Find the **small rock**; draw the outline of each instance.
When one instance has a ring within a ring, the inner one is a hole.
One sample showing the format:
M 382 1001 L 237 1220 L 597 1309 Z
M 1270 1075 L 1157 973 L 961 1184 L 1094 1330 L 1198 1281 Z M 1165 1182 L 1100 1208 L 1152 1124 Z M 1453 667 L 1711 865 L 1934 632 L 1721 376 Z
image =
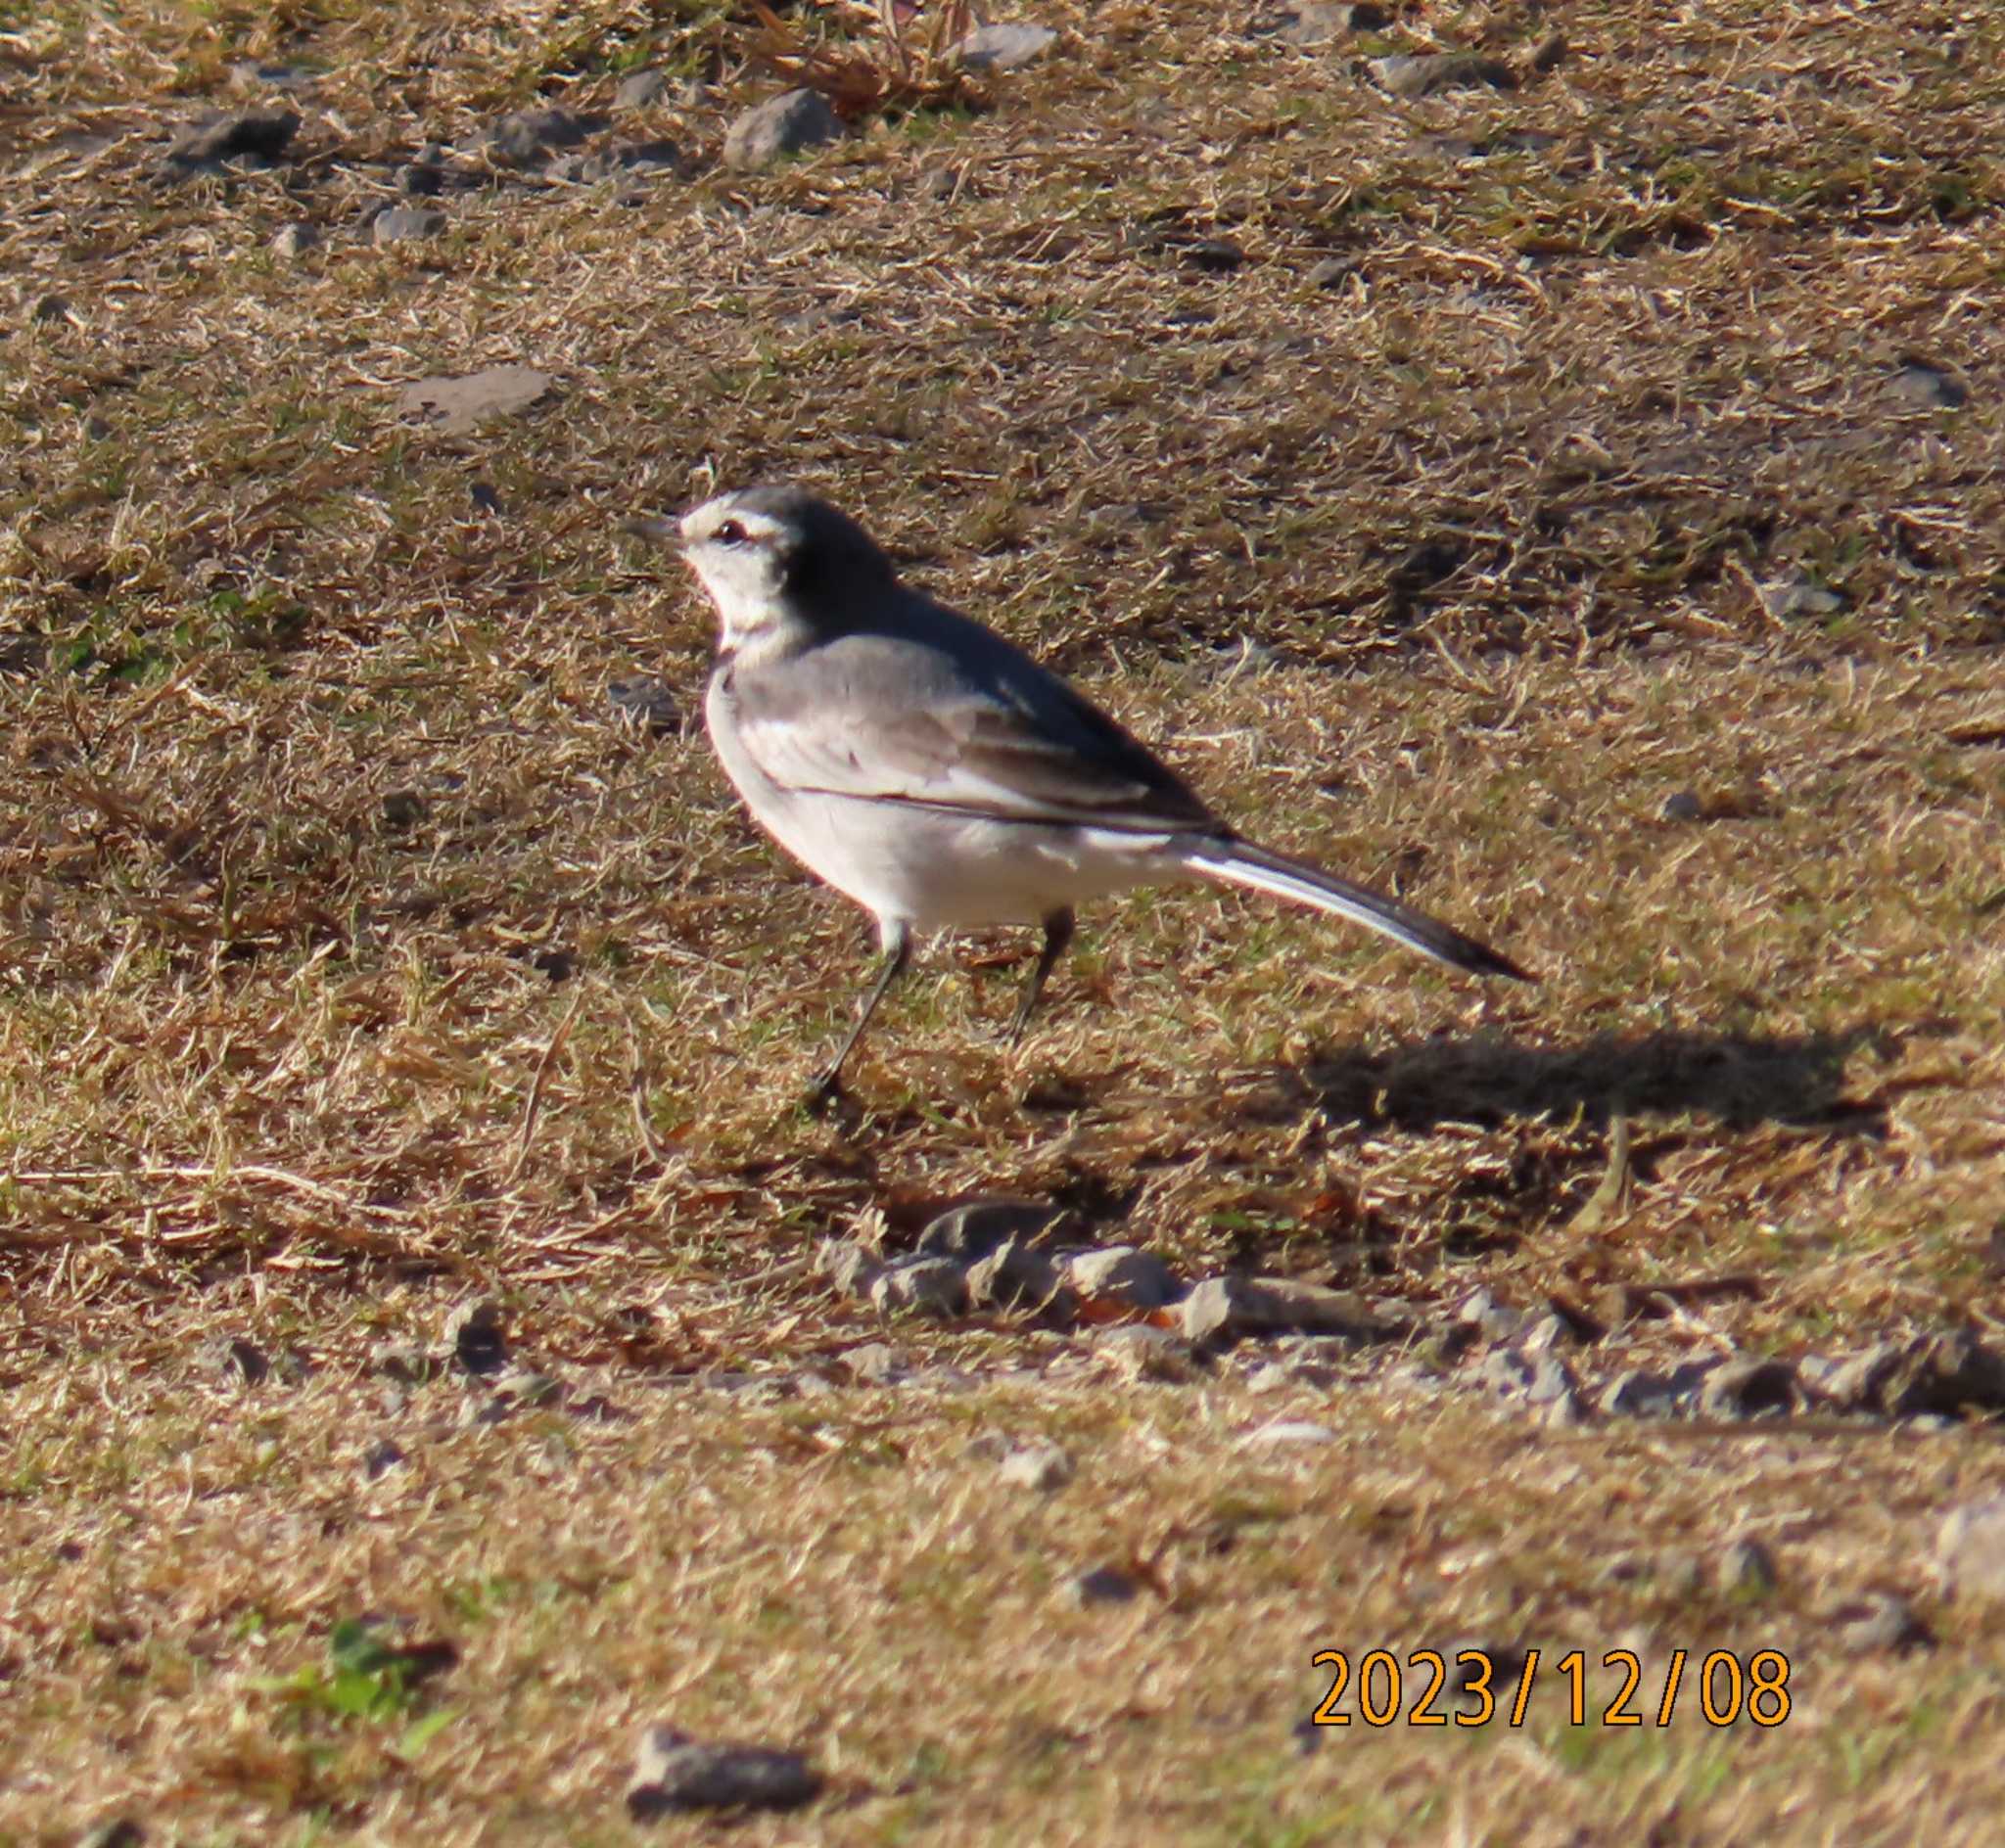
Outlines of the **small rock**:
M 1964 1329 L 1921 1338 L 1899 1351 L 1880 1390 L 1883 1405 L 1894 1415 L 1911 1416 L 1933 1412 L 1955 1417 L 1972 1411 L 1995 1412 L 2005 1409 L 2005 1359 Z
M 408 207 L 393 207 L 379 210 L 374 214 L 371 229 L 372 241 L 379 246 L 401 242 L 429 240 L 443 233 L 448 222 L 445 212 L 435 208 Z
M 889 1313 L 906 1310 L 943 1318 L 964 1314 L 967 1304 L 967 1270 L 952 1259 L 916 1257 L 900 1260 L 884 1268 L 869 1285 L 869 1300 L 880 1312 Z
M 790 90 L 741 115 L 727 131 L 723 150 L 723 163 L 737 171 L 756 171 L 814 147 L 839 139 L 844 132 L 841 121 L 817 92 L 805 88 Z
M 442 435 L 471 434 L 484 420 L 495 416 L 520 414 L 541 401 L 552 391 L 553 379 L 548 375 L 522 365 L 504 365 L 462 376 L 427 378 L 402 389 L 396 406 L 401 416 L 430 423 Z
M 1195 1358 L 1190 1343 L 1170 1330 L 1153 1326 L 1131 1325 L 1103 1331 L 1095 1344 L 1095 1354 L 1129 1381 L 1180 1382 L 1189 1379 L 1195 1369 Z
M 700 1743 L 669 1725 L 655 1725 L 644 1730 L 637 1749 L 634 1775 L 626 1795 L 629 1812 L 637 1822 L 690 1810 L 792 1810 L 812 1800 L 822 1789 L 823 1779 L 801 1753 L 762 1745 Z
M 866 1296 L 884 1267 L 869 1249 L 855 1241 L 825 1239 L 816 1250 L 816 1266 L 840 1295 Z
M 1013 22 L 983 25 L 960 40 L 953 53 L 966 69 L 986 71 L 1003 71 L 1019 68 L 1039 59 L 1057 42 L 1058 32 L 1049 27 L 1029 23 Z
M 1775 1590 L 1779 1581 L 1774 1556 L 1759 1539 L 1742 1538 L 1731 1542 L 1724 1548 L 1717 1562 L 1716 1581 L 1721 1590 L 1730 1593 L 1767 1594 Z
M 906 1363 L 900 1351 L 885 1343 L 871 1342 L 844 1351 L 838 1358 L 858 1382 L 873 1385 L 886 1385 L 903 1376 L 907 1370 Z
M 1968 388 L 1951 374 L 1927 362 L 1909 359 L 1898 368 L 1888 382 L 1888 391 L 1898 400 L 1909 407 L 1925 410 L 1961 408 L 1969 398 Z
M 1011 1450 L 1002 1459 L 998 1471 L 999 1480 L 1007 1486 L 1020 1487 L 1043 1493 L 1053 1491 L 1071 1481 L 1075 1473 L 1074 1464 L 1061 1447 L 1050 1443 L 1040 1443 Z
M 230 75 L 232 86 L 240 91 L 276 90 L 294 91 L 307 88 L 318 80 L 320 73 L 303 66 L 273 62 L 242 61 L 232 66 Z
M 1759 595 L 1769 615 L 1775 618 L 1829 616 L 1848 608 L 1849 599 L 1842 591 L 1823 584 L 1806 576 L 1799 576 L 1789 582 L 1761 587 Z
M 1524 1325 L 1525 1318 L 1522 1313 L 1500 1302 L 1488 1288 L 1479 1286 L 1458 1305 L 1455 1312 L 1455 1320 L 1472 1328 L 1486 1340 L 1507 1341 Z
M 1639 1368 L 1630 1368 L 1616 1375 L 1600 1394 L 1597 1408 L 1606 1415 L 1657 1415 L 1670 1412 L 1676 1405 L 1677 1393 L 1668 1377 Z
M 1240 1439 L 1238 1449 L 1258 1449 L 1278 1447 L 1317 1446 L 1336 1442 L 1336 1434 L 1327 1426 L 1312 1421 L 1283 1419 L 1271 1422 L 1248 1433 Z
M 1946 1596 L 1973 1597 L 1998 1602 L 2005 1601 L 2005 1495 L 1956 1507 L 1942 1521 L 1937 1535 L 1936 1559 Z
M 141 1848 L 147 1837 L 140 1823 L 129 1817 L 122 1816 L 99 1822 L 78 1837 L 77 1848 Z
M 1006 1197 L 996 1197 L 966 1202 L 935 1217 L 923 1228 L 914 1242 L 914 1250 L 923 1255 L 951 1257 L 972 1264 L 992 1255 L 1006 1243 L 1030 1244 L 1050 1228 L 1062 1215 L 1062 1210 L 1044 1203 Z
M 361 1464 L 365 1481 L 375 1481 L 405 1460 L 405 1453 L 390 1438 L 380 1437 L 371 1441 L 362 1454 Z
M 1100 1303 L 1111 1303 L 1142 1312 L 1164 1307 L 1177 1300 L 1182 1290 L 1181 1282 L 1168 1265 L 1156 1255 L 1131 1246 L 1117 1245 L 1074 1254 L 1065 1262 L 1065 1280 L 1083 1297 Z
M 1352 1294 L 1290 1279 L 1230 1275 L 1207 1279 L 1195 1285 L 1182 1303 L 1183 1333 L 1191 1342 L 1288 1331 L 1365 1339 L 1379 1338 L 1391 1332 Z
M 1481 1371 L 1484 1382 L 1496 1391 L 1521 1395 L 1533 1406 L 1544 1406 L 1577 1398 L 1577 1383 L 1567 1363 L 1552 1353 L 1533 1355 L 1514 1346 L 1495 1349 L 1485 1356 Z
M 638 173 L 680 170 L 683 156 L 676 144 L 664 138 L 629 144 L 613 151 L 610 158 L 613 166 L 624 171 Z
M 491 161 L 516 168 L 534 167 L 557 151 L 577 147 L 604 122 L 599 118 L 583 116 L 564 108 L 548 107 L 516 111 L 494 122 L 482 145 Z
M 1125 1604 L 1139 1596 L 1140 1585 L 1132 1574 L 1116 1567 L 1100 1567 L 1083 1573 L 1070 1583 L 1069 1594 L 1073 1601 L 1083 1606 L 1107 1603 Z
M 1546 35 L 1531 52 L 1527 60 L 1528 68 L 1535 72 L 1545 74 L 1557 69 L 1565 59 L 1569 49 L 1567 40 L 1562 30 L 1556 28 Z
M 1710 1372 L 1701 1390 L 1699 1403 L 1702 1415 L 1720 1417 L 1751 1417 L 1774 1411 L 1790 1414 L 1801 1408 L 1803 1396 L 1793 1365 L 1784 1361 L 1745 1358 L 1726 1362 Z
M 1704 804 L 1695 792 L 1680 790 L 1665 800 L 1660 812 L 1661 818 L 1667 822 L 1682 823 L 1700 821 L 1705 816 Z
M 650 108 L 661 102 L 668 90 L 668 79 L 663 72 L 651 69 L 634 71 L 622 80 L 615 93 L 615 107 L 625 110 L 640 110 Z
M 262 1383 L 270 1375 L 271 1363 L 259 1349 L 250 1342 L 238 1337 L 219 1338 L 215 1345 L 214 1358 L 216 1365 L 228 1375 L 253 1386 Z
M 504 1312 L 498 1303 L 484 1300 L 459 1310 L 449 1320 L 446 1331 L 456 1363 L 468 1373 L 479 1377 L 500 1371 L 508 1358 Z
M 1348 5 L 1328 3 L 1328 0 L 1312 0 L 1283 18 L 1276 29 L 1276 35 L 1285 42 L 1305 48 L 1320 46 L 1346 35 L 1353 29 L 1351 18 L 1354 9 Z
M 1935 1646 L 1935 1634 L 1905 1598 L 1893 1594 L 1872 1594 L 1838 1606 L 1829 1617 L 1842 1647 L 1858 1653 L 1888 1650 L 1904 1652 Z
M 658 737 L 680 731 L 681 723 L 673 696 L 663 681 L 653 676 L 641 676 L 610 682 L 607 689 L 608 701 L 619 716 Z
M 1416 98 L 1454 89 L 1481 87 L 1515 89 L 1518 80 L 1508 63 L 1473 53 L 1451 53 L 1447 54 L 1394 55 L 1371 61 L 1369 68 L 1386 92 L 1405 98 Z
M 1244 250 L 1230 238 L 1202 238 L 1184 246 L 1182 253 L 1186 264 L 1207 273 L 1220 274 L 1232 272 L 1242 266 L 1246 260 Z
M 1057 1268 L 1043 1252 L 1012 1238 L 965 1270 L 966 1292 L 970 1307 L 1037 1307 L 1052 1303 L 1062 1290 Z
M 1361 266 L 1355 258 L 1333 257 L 1321 258 L 1306 271 L 1305 280 L 1310 287 L 1325 291 L 1334 291 L 1345 287 L 1352 278 L 1361 275 Z
M 289 111 L 249 111 L 210 116 L 181 131 L 169 149 L 168 160 L 179 166 L 192 168 L 245 156 L 273 161 L 283 155 L 301 125 L 301 116 Z
M 275 254 L 285 259 L 296 259 L 319 243 L 320 235 L 315 226 L 303 221 L 297 221 L 283 227 L 274 237 L 270 247 Z

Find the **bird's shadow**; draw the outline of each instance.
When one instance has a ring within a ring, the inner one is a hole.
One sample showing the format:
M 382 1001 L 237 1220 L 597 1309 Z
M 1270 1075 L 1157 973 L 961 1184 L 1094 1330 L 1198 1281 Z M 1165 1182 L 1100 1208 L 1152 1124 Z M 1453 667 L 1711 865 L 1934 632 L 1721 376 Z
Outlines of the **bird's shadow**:
M 1929 1029 L 1865 1026 L 1834 1034 L 1772 1037 L 1677 1031 L 1598 1035 L 1570 1045 L 1529 1046 L 1487 1037 L 1432 1040 L 1376 1050 L 1333 1047 L 1276 1073 L 1276 1086 L 1251 1112 L 1292 1117 L 1314 1113 L 1335 1123 L 1385 1125 L 1422 1132 L 1446 1124 L 1494 1125 L 1514 1118 L 1607 1123 L 1612 1118 L 1700 1113 L 1735 1130 L 1771 1123 L 1868 1138 L 1885 1135 L 1888 1108 L 1882 1097 L 1847 1094 L 1847 1063 L 1862 1049 L 1889 1059 L 1904 1038 Z

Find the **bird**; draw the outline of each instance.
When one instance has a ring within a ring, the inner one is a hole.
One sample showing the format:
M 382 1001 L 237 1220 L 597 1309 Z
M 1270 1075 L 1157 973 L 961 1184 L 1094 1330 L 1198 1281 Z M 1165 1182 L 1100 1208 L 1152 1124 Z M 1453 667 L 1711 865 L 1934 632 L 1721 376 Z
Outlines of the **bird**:
M 1181 776 L 1111 717 L 1003 636 L 902 580 L 889 556 L 853 518 L 800 485 L 766 483 L 713 495 L 677 520 L 641 514 L 625 523 L 630 533 L 678 546 L 717 610 L 719 640 L 705 699 L 706 728 L 723 768 L 756 822 L 793 857 L 874 918 L 881 959 L 852 1026 L 816 1081 L 810 1100 L 826 1103 L 841 1093 L 843 1069 L 924 932 L 1021 923 L 1042 926 L 1043 941 L 1009 1031 L 1019 1040 L 1073 936 L 1080 902 L 1143 885 L 1207 881 L 1249 888 L 1345 917 L 1450 967 L 1477 976 L 1537 980 L 1505 955 L 1436 918 L 1306 860 L 1261 846 L 1219 817 Z

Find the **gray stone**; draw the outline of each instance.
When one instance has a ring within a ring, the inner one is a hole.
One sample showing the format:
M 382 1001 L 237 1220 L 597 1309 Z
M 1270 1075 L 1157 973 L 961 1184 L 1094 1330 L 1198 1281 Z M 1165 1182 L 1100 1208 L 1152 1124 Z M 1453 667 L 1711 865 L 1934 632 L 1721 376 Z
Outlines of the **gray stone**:
M 1446 54 L 1395 55 L 1371 61 L 1369 68 L 1385 91 L 1397 96 L 1415 98 L 1454 89 L 1481 87 L 1515 89 L 1518 79 L 1509 65 L 1499 60 L 1472 53 L 1450 53 Z
M 275 254 L 285 259 L 296 259 L 320 242 L 320 233 L 311 223 L 297 221 L 283 227 L 273 238 L 271 248 Z
M 1177 1382 L 1188 1380 L 1195 1369 L 1195 1357 L 1190 1343 L 1171 1330 L 1147 1325 L 1131 1325 L 1102 1331 L 1094 1345 L 1096 1354 L 1127 1379 Z
M 603 124 L 602 118 L 583 116 L 563 108 L 547 107 L 516 111 L 496 121 L 488 132 L 483 145 L 490 160 L 510 167 L 527 168 L 537 165 L 555 153 L 579 146 Z
M 1290 1279 L 1229 1275 L 1204 1280 L 1193 1287 L 1182 1304 L 1183 1333 L 1192 1343 L 1213 1339 L 1230 1340 L 1243 1335 L 1294 1332 L 1372 1339 L 1390 1333 L 1354 1294 Z
M 1784 1361 L 1752 1358 L 1731 1360 L 1711 1370 L 1701 1389 L 1699 1403 L 1701 1414 L 1718 1417 L 1751 1417 L 1770 1412 L 1791 1413 L 1800 1409 L 1804 1399 L 1793 1365 Z
M 1822 584 L 1807 577 L 1800 576 L 1789 581 L 1760 588 L 1760 596 L 1769 615 L 1777 619 L 1834 615 L 1848 607 L 1849 599 L 1842 590 Z
M 394 243 L 429 240 L 444 232 L 448 222 L 446 214 L 440 209 L 410 207 L 394 207 L 377 211 L 373 216 L 371 231 L 373 242 L 380 246 Z
M 1522 1396 L 1533 1406 L 1545 1406 L 1577 1397 L 1577 1382 L 1566 1363 L 1551 1352 L 1534 1354 L 1515 1345 L 1496 1349 L 1485 1356 L 1481 1371 L 1483 1380 L 1494 1390 Z
M 1083 1606 L 1110 1603 L 1121 1604 L 1132 1602 L 1140 1594 L 1140 1585 L 1132 1574 L 1116 1567 L 1099 1567 L 1081 1574 L 1068 1587 L 1071 1600 Z
M 724 163 L 735 170 L 756 172 L 806 150 L 837 140 L 845 133 L 841 121 L 819 94 L 810 89 L 793 89 L 769 100 L 741 115 L 728 129 L 722 152 Z
M 1898 1344 L 1882 1344 L 1840 1363 L 1820 1380 L 1820 1390 L 1831 1403 L 1845 1409 L 1869 1410 L 1900 1418 L 1933 1413 L 1955 1417 L 1973 1410 L 1991 1413 L 2005 1409 L 2005 1360 L 1967 1331 L 1952 1331 Z
M 1361 266 L 1355 258 L 1333 256 L 1318 260 L 1306 273 L 1305 280 L 1310 286 L 1320 290 L 1332 291 L 1345 287 L 1352 278 L 1361 274 Z
M 1888 1651 L 1906 1652 L 1935 1646 L 1934 1633 L 1904 1597 L 1886 1594 L 1872 1594 L 1843 1603 L 1831 1612 L 1829 1621 L 1837 1632 L 1841 1645 L 1855 1653 Z
M 613 167 L 626 172 L 640 174 L 663 171 L 679 171 L 683 163 L 680 149 L 669 140 L 657 138 L 652 140 L 628 144 L 611 152 L 610 161 Z
M 1946 1596 L 2005 1602 L 2005 1496 L 1996 1496 L 1952 1509 L 1939 1526 L 1936 1547 L 1936 1561 Z
M 1603 1390 L 1598 1401 L 1598 1409 L 1606 1415 L 1656 1415 L 1670 1412 L 1676 1406 L 1678 1394 L 1671 1381 L 1665 1376 L 1640 1368 L 1629 1368 L 1616 1375 Z
M 242 61 L 232 66 L 230 75 L 232 87 L 245 92 L 263 90 L 297 91 L 306 89 L 319 80 L 321 73 L 302 65 L 259 61 Z
M 667 93 L 668 81 L 664 73 L 654 69 L 641 69 L 631 73 L 622 80 L 615 93 L 615 106 L 624 110 L 640 110 L 658 105 Z
M 1130 1246 L 1118 1245 L 1074 1254 L 1065 1262 L 1064 1278 L 1081 1296 L 1102 1303 L 1111 1302 L 1143 1312 L 1159 1308 L 1178 1300 L 1183 1284 L 1168 1265 L 1154 1254 Z
M 1903 363 L 1890 377 L 1888 388 L 1891 395 L 1906 407 L 1922 410 L 1960 408 L 1968 401 L 1969 392 L 1963 383 L 1945 370 L 1924 361 L 1910 360 Z
M 887 1385 L 905 1375 L 908 1369 L 903 1355 L 891 1345 L 873 1341 L 845 1351 L 838 1358 L 860 1383 L 874 1385 Z
M 999 1480 L 1008 1486 L 1027 1488 L 1040 1493 L 1049 1493 L 1071 1481 L 1075 1473 L 1074 1465 L 1063 1449 L 1053 1443 L 1040 1443 L 1010 1450 L 1003 1457 L 998 1470 Z
M 1280 1419 L 1256 1428 L 1241 1438 L 1238 1447 L 1242 1449 L 1287 1448 L 1329 1444 L 1336 1441 L 1336 1433 L 1325 1425 L 1311 1421 Z
M 1046 1253 L 1013 1238 L 966 1270 L 966 1294 L 970 1307 L 1036 1307 L 1053 1303 L 1062 1289 L 1057 1268 Z
M 397 401 L 400 415 L 428 423 L 444 435 L 469 435 L 488 417 L 522 413 L 541 400 L 553 388 L 551 376 L 525 366 L 505 365 L 463 376 L 427 378 L 403 389 Z
M 672 693 L 660 679 L 653 676 L 638 676 L 610 682 L 607 689 L 608 701 L 619 716 L 657 737 L 681 731 L 682 723 Z
M 181 130 L 169 148 L 168 161 L 178 166 L 188 168 L 214 164 L 234 158 L 252 157 L 261 161 L 275 161 L 284 155 L 302 123 L 300 116 L 289 111 L 257 111 L 254 110 L 211 116 Z
M 897 1261 L 882 1270 L 869 1285 L 869 1300 L 880 1312 L 891 1313 L 906 1310 L 941 1318 L 961 1315 L 967 1307 L 967 1272 L 961 1265 L 951 1259 L 916 1257 Z
M 1045 1203 L 1007 1197 L 996 1197 L 966 1202 L 935 1217 L 923 1228 L 914 1243 L 916 1253 L 952 1257 L 970 1264 L 990 1256 L 1006 1243 L 1031 1244 L 1062 1217 L 1061 1210 Z
M 1721 1590 L 1730 1593 L 1765 1595 L 1777 1588 L 1779 1577 L 1773 1554 L 1760 1540 L 1752 1538 L 1739 1538 L 1727 1544 L 1717 1560 L 1716 1579 Z
M 1689 790 L 1677 792 L 1666 799 L 1660 811 L 1660 818 L 1668 822 L 1681 823 L 1700 821 L 1704 815 L 1704 805 L 1697 794 Z
M 801 1807 L 821 1792 L 823 1779 L 801 1753 L 759 1745 L 700 1742 L 669 1725 L 655 1725 L 644 1730 L 637 1748 L 634 1774 L 626 1796 L 629 1813 L 636 1822 L 693 1810 L 782 1811 Z
M 962 66 L 970 70 L 1003 71 L 1019 68 L 1039 59 L 1057 42 L 1057 31 L 1043 25 L 1018 21 L 983 25 L 959 41 L 954 52 Z
M 816 1266 L 840 1295 L 866 1296 L 884 1267 L 868 1248 L 853 1240 L 823 1240 L 816 1253 Z
M 498 1373 L 509 1360 L 504 1312 L 499 1304 L 490 1300 L 474 1303 L 456 1312 L 448 1321 L 446 1333 L 456 1363 L 470 1375 L 481 1376 Z
M 1353 29 L 1350 17 L 1353 10 L 1349 5 L 1331 3 L 1328 0 L 1311 0 L 1282 19 L 1276 29 L 1276 35 L 1285 42 L 1306 48 L 1320 46 L 1345 36 Z

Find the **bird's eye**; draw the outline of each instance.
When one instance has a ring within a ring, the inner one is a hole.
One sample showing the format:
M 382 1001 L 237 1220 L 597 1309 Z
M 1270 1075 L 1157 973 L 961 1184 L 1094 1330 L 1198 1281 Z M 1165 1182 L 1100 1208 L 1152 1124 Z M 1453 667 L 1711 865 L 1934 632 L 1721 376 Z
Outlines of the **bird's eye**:
M 735 519 L 723 521 L 716 530 L 714 536 L 718 542 L 727 546 L 735 546 L 746 542 L 748 535 L 745 527 Z

